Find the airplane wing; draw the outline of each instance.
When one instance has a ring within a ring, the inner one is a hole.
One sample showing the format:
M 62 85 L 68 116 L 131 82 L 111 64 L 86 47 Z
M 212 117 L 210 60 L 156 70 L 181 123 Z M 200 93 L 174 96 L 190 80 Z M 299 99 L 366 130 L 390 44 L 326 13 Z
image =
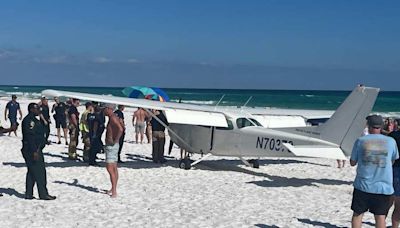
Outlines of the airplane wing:
M 215 111 L 210 107 L 205 107 L 197 105 L 193 105 L 178 103 L 164 102 L 142 99 L 138 99 L 123 97 L 118 97 L 106 95 L 101 95 L 85 93 L 63 91 L 57 90 L 43 90 L 42 94 L 49 97 L 64 97 L 82 99 L 80 100 L 95 101 L 105 103 L 109 103 L 128 106 L 129 107 L 141 107 L 147 109 L 163 110 L 165 112 L 168 122 L 171 123 L 196 125 L 222 127 L 226 127 L 228 126 L 226 118 L 223 112 Z
M 218 110 L 231 111 L 242 111 L 249 114 L 253 115 L 266 116 L 298 116 L 303 118 L 307 120 L 312 119 L 316 119 L 329 118 L 333 115 L 334 111 L 332 110 L 321 110 L 297 109 L 281 108 L 267 107 L 263 108 L 257 107 L 243 107 L 239 108 L 227 107 L 218 107 Z

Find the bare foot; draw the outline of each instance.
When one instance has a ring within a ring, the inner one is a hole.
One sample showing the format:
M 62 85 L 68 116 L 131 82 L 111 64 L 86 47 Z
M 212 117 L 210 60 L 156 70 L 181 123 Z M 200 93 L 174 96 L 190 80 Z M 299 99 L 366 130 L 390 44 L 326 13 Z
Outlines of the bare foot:
M 115 193 L 117 192 L 113 193 L 109 196 L 112 198 L 116 198 L 117 197 L 117 193 Z

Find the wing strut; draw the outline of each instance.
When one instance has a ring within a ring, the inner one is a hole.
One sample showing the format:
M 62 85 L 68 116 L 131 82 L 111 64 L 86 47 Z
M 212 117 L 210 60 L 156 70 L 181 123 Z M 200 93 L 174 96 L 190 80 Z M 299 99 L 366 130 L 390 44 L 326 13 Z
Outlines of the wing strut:
M 190 145 L 185 141 L 177 134 L 167 125 L 162 121 L 152 112 L 146 108 L 144 108 L 145 111 L 149 113 L 152 117 L 153 118 L 154 118 L 162 125 L 169 130 L 167 131 L 170 132 L 174 135 L 180 140 L 189 148 L 190 148 Z M 158 110 L 161 111 L 163 110 Z

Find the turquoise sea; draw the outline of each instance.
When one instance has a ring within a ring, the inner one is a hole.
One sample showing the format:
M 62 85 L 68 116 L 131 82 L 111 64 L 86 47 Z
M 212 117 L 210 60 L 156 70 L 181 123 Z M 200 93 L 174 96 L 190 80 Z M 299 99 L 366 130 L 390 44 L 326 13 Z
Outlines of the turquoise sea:
M 251 107 L 274 107 L 285 108 L 308 109 L 331 110 L 335 110 L 351 91 L 330 91 L 308 90 L 249 90 L 227 89 L 206 89 L 164 88 L 171 100 L 176 102 L 180 99 L 185 103 L 189 103 L 209 105 L 216 105 L 223 95 L 224 97 L 219 105 L 230 106 L 243 106 L 249 98 L 250 100 L 246 106 Z M 28 97 L 39 97 L 42 90 L 47 89 L 52 89 L 101 94 L 109 94 L 117 96 L 124 96 L 122 93 L 122 87 L 75 87 L 53 86 L 0 86 L 0 90 L 4 91 L 7 94 L 15 94 Z M 396 113 L 400 112 L 400 91 L 382 91 L 379 95 L 373 111 L 377 112 L 392 113 Z

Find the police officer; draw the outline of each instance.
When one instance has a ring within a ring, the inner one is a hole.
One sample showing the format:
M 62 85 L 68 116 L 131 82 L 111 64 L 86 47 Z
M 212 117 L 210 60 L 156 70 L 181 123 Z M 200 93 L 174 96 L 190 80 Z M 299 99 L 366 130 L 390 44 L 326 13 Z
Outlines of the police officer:
M 29 114 L 23 119 L 22 126 L 23 141 L 23 146 L 21 150 L 27 166 L 28 170 L 26 177 L 26 188 L 25 199 L 34 199 L 33 194 L 33 188 L 36 182 L 38 188 L 39 198 L 43 200 L 53 200 L 57 198 L 48 194 L 47 185 L 46 173 L 44 159 L 42 151 L 46 143 L 45 138 L 45 130 L 43 125 L 40 120 L 36 118 L 40 113 L 40 108 L 38 104 L 34 103 L 29 103 L 28 108 Z
M 104 109 L 96 102 L 92 102 L 94 106 L 95 112 L 96 113 L 88 114 L 87 120 L 88 119 L 89 128 L 90 144 L 91 145 L 89 155 L 89 165 L 94 166 L 98 166 L 97 162 L 96 161 L 96 157 L 97 153 L 101 152 L 102 148 L 103 148 L 102 135 L 105 129 L 105 116 L 103 111 Z
M 40 106 L 39 104 L 40 110 L 40 119 L 45 129 L 46 144 L 50 144 L 50 141 L 48 140 L 50 133 L 50 127 L 51 121 L 49 111 L 48 101 L 46 97 L 43 96 L 41 99 Z

